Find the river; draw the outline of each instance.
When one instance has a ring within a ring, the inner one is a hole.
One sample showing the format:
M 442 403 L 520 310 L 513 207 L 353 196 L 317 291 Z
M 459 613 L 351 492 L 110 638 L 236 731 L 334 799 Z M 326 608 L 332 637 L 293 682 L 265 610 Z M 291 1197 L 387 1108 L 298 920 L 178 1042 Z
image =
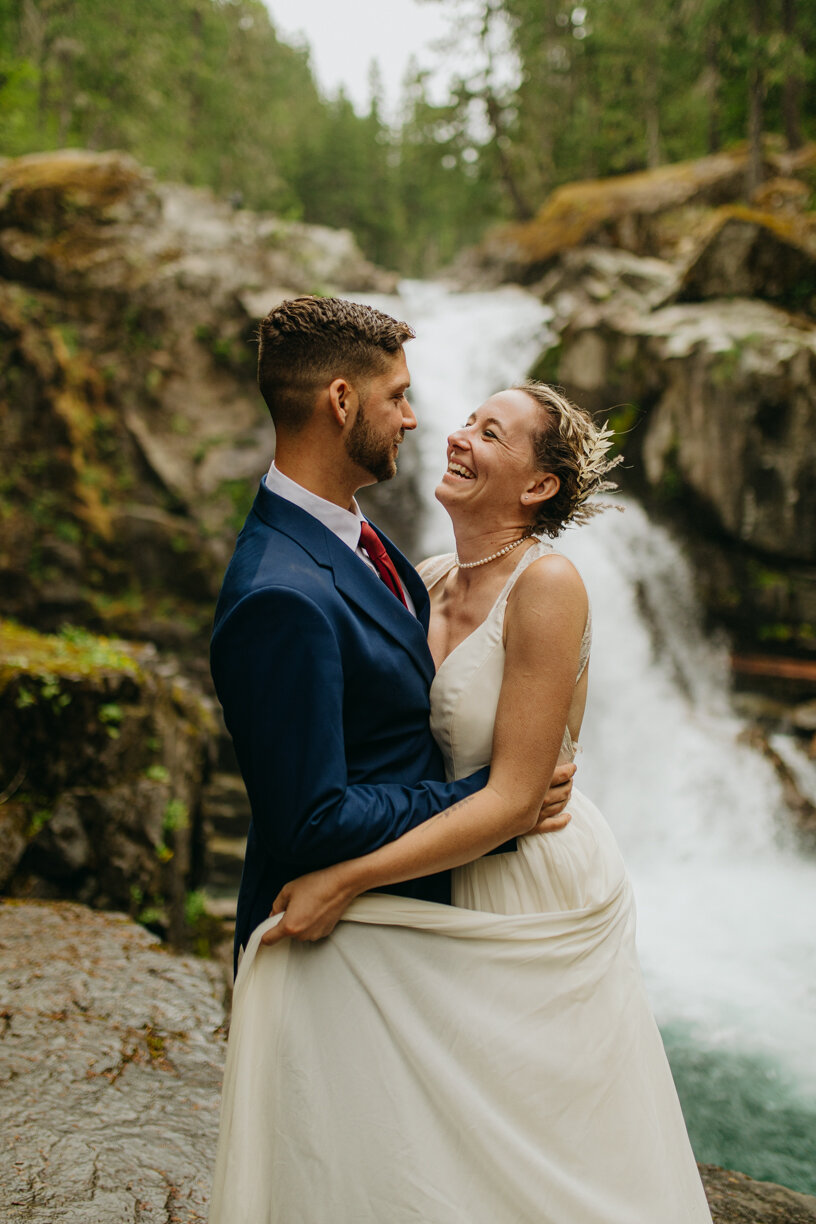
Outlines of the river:
M 606 813 L 624 853 L 636 888 L 640 957 L 698 1158 L 816 1194 L 816 862 L 801 855 L 794 842 L 777 778 L 763 757 L 739 741 L 744 725 L 731 709 L 726 644 L 705 638 L 691 572 L 678 544 L 630 501 L 622 514 L 608 512 L 581 529 L 568 531 L 557 546 L 575 562 L 584 577 L 593 607 L 594 635 L 588 710 L 581 738 L 580 785 Z M 421 536 L 424 555 L 450 550 L 453 538 L 445 515 L 432 496 L 444 466 L 444 437 L 492 392 L 522 379 L 531 363 L 552 340 L 547 307 L 519 288 L 456 295 L 438 285 L 405 281 L 398 296 L 367 299 L 415 326 L 418 336 L 407 349 L 417 415 L 424 517 Z M 802 774 L 816 770 L 800 756 Z

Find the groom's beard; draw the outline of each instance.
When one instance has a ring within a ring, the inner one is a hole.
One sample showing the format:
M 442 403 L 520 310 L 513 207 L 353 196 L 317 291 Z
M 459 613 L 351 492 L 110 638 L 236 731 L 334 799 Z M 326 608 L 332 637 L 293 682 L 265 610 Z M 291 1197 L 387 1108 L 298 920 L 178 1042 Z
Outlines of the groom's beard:
M 377 435 L 367 418 L 363 407 L 361 406 L 346 440 L 346 447 L 349 457 L 360 467 L 367 471 L 379 482 L 389 480 L 396 475 L 397 465 L 392 453 L 395 442 L 402 440 L 405 432 L 401 430 L 398 438 L 393 436 L 387 439 Z

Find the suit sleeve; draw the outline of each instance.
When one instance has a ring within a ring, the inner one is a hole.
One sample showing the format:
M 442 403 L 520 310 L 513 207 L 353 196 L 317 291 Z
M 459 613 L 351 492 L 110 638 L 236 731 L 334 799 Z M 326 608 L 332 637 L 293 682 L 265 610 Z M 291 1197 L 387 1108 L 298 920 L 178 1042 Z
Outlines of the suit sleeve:
M 396 784 L 348 784 L 343 733 L 344 678 L 340 647 L 333 627 L 319 606 L 296 590 L 276 588 L 247 596 L 215 631 L 212 654 L 213 674 L 250 797 L 256 834 L 264 848 L 305 872 L 372 851 L 485 785 L 488 773 L 486 768 L 468 778 L 450 783 L 423 781 L 412 787 Z

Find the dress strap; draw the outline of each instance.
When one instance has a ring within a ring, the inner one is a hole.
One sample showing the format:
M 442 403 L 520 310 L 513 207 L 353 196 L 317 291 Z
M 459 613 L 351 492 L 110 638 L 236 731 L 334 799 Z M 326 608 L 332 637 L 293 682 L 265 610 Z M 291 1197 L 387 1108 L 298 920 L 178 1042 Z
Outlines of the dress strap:
M 579 659 L 579 669 L 576 683 L 581 677 L 588 663 L 590 654 L 592 637 L 592 613 L 591 604 L 588 602 L 587 614 L 587 618 L 581 643 Z
M 534 541 L 530 548 L 524 553 L 508 578 L 494 606 L 494 611 L 503 616 L 504 608 L 513 586 L 529 564 L 543 556 L 548 555 L 553 552 L 553 547 L 549 540 L 538 536 L 534 536 Z
M 420 575 L 424 584 L 429 591 L 452 569 L 455 562 L 455 553 L 436 555 L 421 563 Z

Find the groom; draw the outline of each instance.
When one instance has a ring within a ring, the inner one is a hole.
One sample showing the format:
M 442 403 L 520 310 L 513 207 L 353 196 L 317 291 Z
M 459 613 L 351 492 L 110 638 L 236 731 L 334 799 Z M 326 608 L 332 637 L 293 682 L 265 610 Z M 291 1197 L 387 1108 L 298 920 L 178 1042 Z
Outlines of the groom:
M 394 477 L 399 444 L 417 422 L 406 396 L 410 381 L 403 348 L 414 330 L 375 309 L 339 299 L 304 297 L 282 302 L 260 324 L 258 382 L 276 429 L 276 454 L 240 535 L 217 604 L 211 652 L 212 673 L 248 792 L 252 814 L 237 909 L 235 950 L 245 945 L 253 929 L 267 918 L 281 886 L 301 874 L 372 851 L 484 786 L 488 771 L 446 784 L 441 757 L 429 730 L 429 692 L 435 669 L 426 641 L 430 602 L 423 583 L 406 558 L 362 516 L 353 494 L 361 487 Z M 561 827 L 573 766 L 557 769 L 537 828 Z M 450 878 L 443 873 L 394 886 L 387 891 L 438 902 L 450 902 Z M 297 937 L 284 916 L 277 931 Z

